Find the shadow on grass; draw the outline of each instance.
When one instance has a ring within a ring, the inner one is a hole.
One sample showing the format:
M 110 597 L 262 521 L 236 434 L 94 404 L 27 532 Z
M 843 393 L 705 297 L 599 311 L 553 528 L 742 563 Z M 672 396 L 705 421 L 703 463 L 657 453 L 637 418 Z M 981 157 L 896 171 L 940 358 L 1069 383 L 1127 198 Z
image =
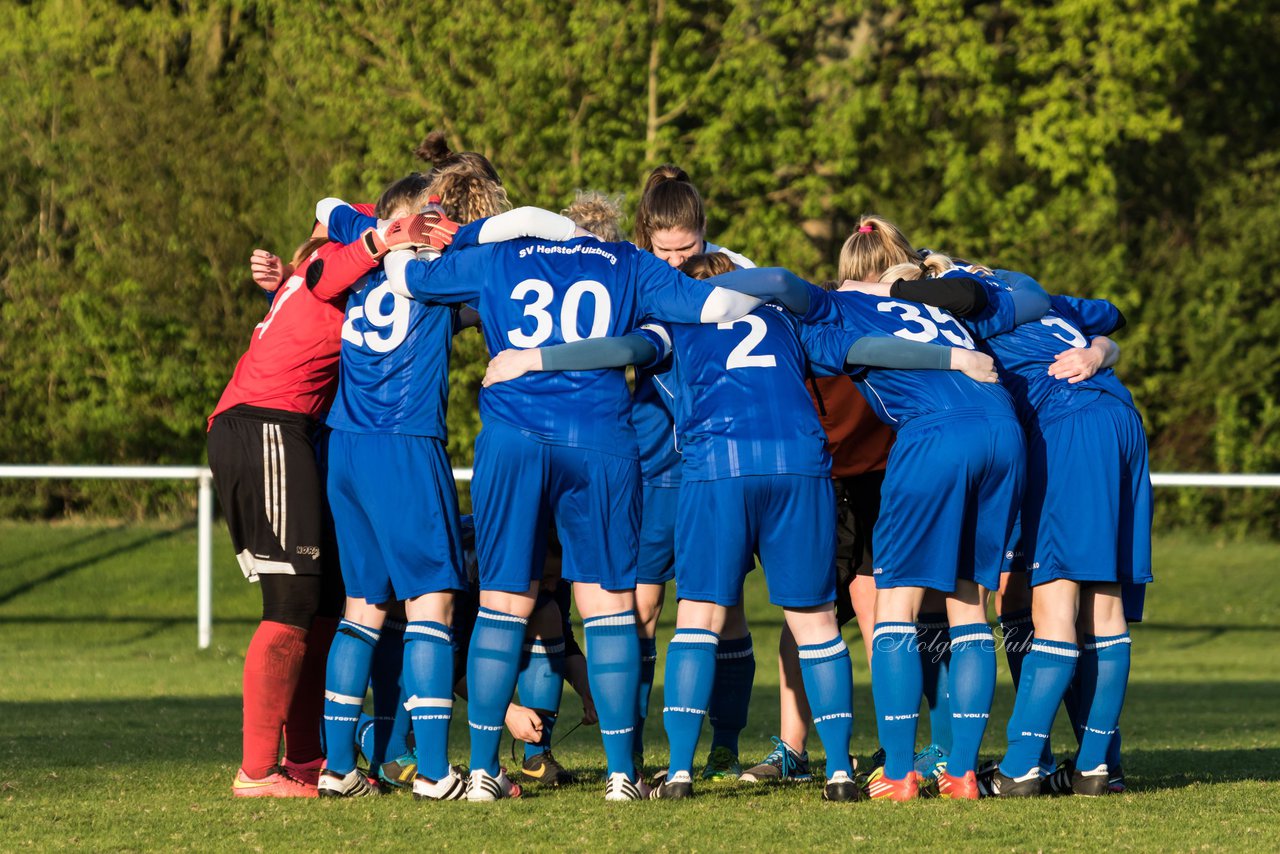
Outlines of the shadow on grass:
M 76 538 L 59 543 L 58 547 L 60 551 L 69 551 L 83 545 L 96 541 L 125 529 L 126 525 L 120 524 L 88 532 Z M 0 563 L 0 571 L 42 559 L 45 553 L 38 552 L 31 554 L 22 554 L 4 561 Z
M 55 566 L 40 576 L 22 583 L 6 591 L 0 593 L 0 606 L 6 605 L 17 598 L 37 590 L 42 586 L 58 580 L 72 573 L 118 556 L 141 549 L 152 544 L 194 529 L 196 523 L 188 522 L 175 527 L 139 536 L 104 551 L 98 552 L 89 556 Z M 69 549 L 120 529 L 116 528 L 88 536 L 61 547 L 61 549 Z

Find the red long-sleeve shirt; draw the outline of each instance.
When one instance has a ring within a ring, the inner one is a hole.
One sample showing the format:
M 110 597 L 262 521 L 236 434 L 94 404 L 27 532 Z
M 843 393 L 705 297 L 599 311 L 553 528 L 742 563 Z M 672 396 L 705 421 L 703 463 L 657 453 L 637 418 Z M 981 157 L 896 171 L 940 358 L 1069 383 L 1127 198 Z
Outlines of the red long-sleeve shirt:
M 328 243 L 316 250 L 279 289 L 265 318 L 255 328 L 248 348 L 237 364 L 233 376 L 208 421 L 232 407 L 242 404 L 299 413 L 318 419 L 328 410 L 336 390 L 342 327 L 348 288 L 378 265 L 359 241 L 348 245 Z

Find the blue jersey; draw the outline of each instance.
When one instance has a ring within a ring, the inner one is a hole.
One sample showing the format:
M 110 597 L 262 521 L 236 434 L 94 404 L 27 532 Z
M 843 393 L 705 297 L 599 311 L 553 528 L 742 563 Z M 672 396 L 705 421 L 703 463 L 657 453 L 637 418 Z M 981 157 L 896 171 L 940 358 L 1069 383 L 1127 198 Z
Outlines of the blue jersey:
M 1026 426 L 1048 424 L 1087 403 L 1094 396 L 1077 392 L 1091 390 L 1107 393 L 1133 407 L 1133 398 L 1110 368 L 1101 370 L 1090 379 L 1073 384 L 1047 374 L 1056 354 L 1068 349 L 1089 347 L 1091 336 L 1112 333 L 1122 322 L 1122 315 L 1110 302 L 1053 295 L 1050 310 L 1038 320 L 1011 328 L 990 309 L 964 322 L 980 337 L 997 364 L 1002 380 L 1012 395 L 1020 418 Z M 1008 287 L 999 280 L 1014 281 L 1025 274 L 1000 270 L 996 278 L 981 276 L 989 294 Z
M 942 309 L 895 298 L 873 296 L 857 292 L 830 292 L 810 287 L 811 304 L 800 334 L 813 365 L 832 373 L 845 373 L 845 360 L 849 347 L 863 336 L 894 336 L 909 340 L 976 350 L 974 339 L 955 317 Z M 998 384 L 977 382 L 957 371 L 933 370 L 897 370 L 869 368 L 853 378 L 875 414 L 896 432 L 916 417 L 946 413 L 1014 414 L 1008 392 Z
M 672 379 L 669 375 L 671 363 L 669 358 L 660 360 L 660 364 L 648 367 L 636 367 L 632 417 L 637 436 L 642 483 L 648 486 L 667 487 L 678 487 L 681 480 L 681 460 L 672 413 L 674 405 L 671 389 Z
M 437 302 L 419 302 L 394 292 L 380 269 L 354 285 L 348 299 L 343 327 L 338 391 L 326 420 L 331 428 L 362 433 L 391 433 L 447 439 L 446 414 L 449 383 L 448 371 L 455 321 L 455 307 Z M 352 242 L 377 221 L 346 206 L 335 210 L 329 220 L 330 238 L 343 243 Z
M 764 305 L 737 321 L 717 324 L 672 324 L 668 328 L 675 361 L 670 373 L 675 401 L 675 422 L 680 441 L 683 482 L 702 481 L 744 476 L 789 474 L 830 477 L 830 458 L 826 449 L 826 436 L 804 385 L 807 361 L 797 330 L 798 320 L 776 305 Z
M 432 263 L 409 263 L 404 274 L 407 289 L 419 299 L 470 303 L 480 311 L 484 338 L 491 356 L 507 348 L 536 348 L 584 339 L 624 335 L 647 317 L 695 324 L 714 287 L 689 277 L 629 243 L 604 243 L 589 237 L 560 242 L 526 238 L 451 250 Z M 635 459 L 638 452 L 631 420 L 631 399 L 622 369 L 533 373 L 481 390 L 480 417 L 502 421 L 545 443 L 594 449 Z

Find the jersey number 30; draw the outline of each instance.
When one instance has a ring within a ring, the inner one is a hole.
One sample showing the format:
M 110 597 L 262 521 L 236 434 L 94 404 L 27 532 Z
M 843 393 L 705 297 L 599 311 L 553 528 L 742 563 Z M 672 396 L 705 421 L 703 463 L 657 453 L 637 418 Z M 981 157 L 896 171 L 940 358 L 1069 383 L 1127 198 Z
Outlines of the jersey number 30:
M 565 292 L 559 313 L 561 334 L 565 342 L 604 337 L 608 329 L 611 310 L 611 297 L 605 286 L 598 281 L 582 280 L 571 285 Z M 553 318 L 547 310 L 556 294 L 552 285 L 544 280 L 526 279 L 517 284 L 511 294 L 511 299 L 522 302 L 532 296 L 534 300 L 523 306 L 524 316 L 533 318 L 535 324 L 532 332 L 526 333 L 519 327 L 507 330 L 507 338 L 514 347 L 533 348 L 543 345 L 551 336 L 554 328 Z M 587 335 L 580 335 L 578 331 L 580 310 L 583 296 L 591 294 L 594 310 Z

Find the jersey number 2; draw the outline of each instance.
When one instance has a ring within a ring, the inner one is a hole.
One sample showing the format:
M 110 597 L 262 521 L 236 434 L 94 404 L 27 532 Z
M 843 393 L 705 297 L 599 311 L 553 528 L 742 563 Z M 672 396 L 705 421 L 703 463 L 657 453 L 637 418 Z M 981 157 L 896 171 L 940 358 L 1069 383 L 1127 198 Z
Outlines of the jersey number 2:
M 764 338 L 768 330 L 766 323 L 762 318 L 752 315 L 746 315 L 738 320 L 716 324 L 719 330 L 728 330 L 741 323 L 746 323 L 749 327 L 748 334 L 730 353 L 726 363 L 727 370 L 748 367 L 776 367 L 776 358 L 773 354 L 755 355 L 751 352 Z

